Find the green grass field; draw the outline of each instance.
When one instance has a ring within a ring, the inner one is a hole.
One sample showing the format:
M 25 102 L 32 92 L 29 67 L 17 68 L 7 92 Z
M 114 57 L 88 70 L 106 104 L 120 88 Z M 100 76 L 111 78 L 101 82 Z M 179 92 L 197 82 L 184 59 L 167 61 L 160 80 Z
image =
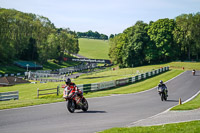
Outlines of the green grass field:
M 191 69 L 190 65 L 191 66 L 197 66 L 195 67 L 198 71 L 199 70 L 200 63 L 187 63 L 182 64 L 181 62 L 173 62 L 171 63 L 155 65 L 151 65 L 133 68 L 117 69 L 113 72 L 110 68 L 107 71 L 95 73 L 88 75 L 84 75 L 79 77 L 79 78 L 72 80 L 77 84 L 84 84 L 101 82 L 105 81 L 109 81 L 123 78 L 135 76 L 137 74 L 142 73 L 156 69 L 169 65 L 174 67 L 175 68 L 171 70 L 162 74 L 149 79 L 144 80 L 136 83 L 105 91 L 91 92 L 85 95 L 87 97 L 94 97 L 105 96 L 113 94 L 133 93 L 149 89 L 155 87 L 161 78 L 164 82 L 176 76 L 182 72 L 183 72 L 182 67 L 182 65 L 184 65 L 186 70 L 187 69 Z M 17 85 L 9 87 L 2 87 L 0 88 L 0 92 L 15 91 L 19 90 L 19 94 L 20 98 L 19 100 L 13 101 L 0 102 L 0 109 L 1 109 L 26 106 L 40 104 L 45 103 L 49 103 L 54 102 L 63 101 L 62 96 L 62 94 L 59 96 L 52 95 L 48 96 L 45 96 L 41 98 L 37 99 L 37 88 L 41 89 L 54 88 L 63 84 L 65 84 L 61 82 L 59 83 L 53 83 L 49 82 L 44 84 L 40 83 L 36 84 L 25 84 Z M 62 89 L 61 88 L 61 93 L 62 93 Z
M 194 121 L 190 122 L 186 122 L 173 124 L 169 124 L 157 126 L 141 127 L 122 128 L 114 128 L 110 129 L 100 132 L 101 133 L 199 133 L 200 129 L 200 121 Z
M 152 78 L 151 78 L 137 82 L 138 83 L 131 84 L 124 86 L 108 90 L 99 91 L 97 92 L 91 92 L 86 95 L 88 97 L 93 97 L 108 96 L 114 94 L 123 94 L 134 93 L 150 89 L 156 87 L 159 82 L 161 79 L 165 82 L 178 75 L 184 71 L 181 70 L 171 70 L 167 72 L 165 72 L 163 73 Z
M 19 100 L 13 101 L 0 102 L 0 109 L 19 107 L 25 106 L 34 105 L 45 103 L 49 103 L 54 102 L 63 101 L 62 96 L 62 88 L 60 92 L 61 92 L 60 96 L 51 95 L 49 96 L 45 96 L 41 98 L 37 99 L 37 88 L 41 89 L 54 88 L 63 84 L 65 84 L 62 82 L 58 83 L 54 83 L 48 82 L 50 83 L 43 83 L 45 84 L 40 83 L 36 84 L 22 84 L 9 87 L 0 87 L 0 92 L 15 91 L 19 90 Z M 127 86 L 110 90 L 111 91 L 101 91 L 89 93 L 84 96 L 89 97 L 104 96 L 108 95 L 113 94 L 131 93 L 140 91 L 154 87 L 159 81 L 161 77 L 164 81 L 165 81 L 181 73 L 183 71 L 181 70 L 172 70 L 172 71 L 166 72 L 162 74 L 146 80 Z M 96 78 L 95 77 L 92 81 L 90 78 L 91 74 L 90 76 L 84 76 L 79 78 L 85 78 L 84 81 L 77 79 L 75 81 L 76 84 L 85 84 L 97 82 L 102 82 L 102 76 L 100 79 Z M 156 69 L 158 66 L 153 65 L 151 66 L 147 66 L 143 67 L 133 68 L 131 69 L 137 69 L 141 71 Z M 112 74 L 113 71 L 109 70 L 110 71 L 103 72 L 105 76 L 106 75 Z M 127 69 L 121 69 L 120 72 L 124 73 L 128 73 Z M 109 75 L 107 79 L 105 77 L 105 80 L 110 80 L 111 76 L 110 78 Z M 145 83 L 149 85 L 143 85 L 141 84 L 146 84 Z M 142 86 L 140 85 L 144 86 L 146 87 L 140 87 Z M 178 71 L 176 72 L 172 72 L 174 71 Z M 101 76 L 101 73 L 97 73 L 100 74 Z
M 169 66 L 170 66 L 171 69 L 183 69 L 184 66 L 184 70 L 191 70 L 195 69 L 196 70 L 200 70 L 200 62 L 173 62 L 165 64 Z
M 108 55 L 109 45 L 107 40 L 104 41 L 104 40 L 93 39 L 79 38 L 79 44 L 80 50 L 78 54 L 79 54 L 88 58 L 99 59 L 109 59 Z
M 22 73 L 26 71 L 26 69 L 20 68 L 16 66 L 12 65 L 0 65 L 0 74 L 4 74 L 15 73 Z
M 73 62 L 71 61 L 65 62 L 63 62 L 60 64 L 53 62 L 53 60 L 49 60 L 44 64 L 43 65 L 43 70 L 50 70 L 54 69 L 53 70 L 57 69 L 64 68 L 77 65 L 81 63 L 77 62 Z M 0 65 L 0 74 L 4 74 L 17 73 L 23 73 L 28 69 L 24 69 L 16 66 L 12 64 L 8 65 Z M 34 71 L 33 69 L 32 71 Z
M 200 93 L 199 95 L 190 101 L 184 104 L 179 105 L 172 108 L 171 110 L 191 110 L 200 108 Z

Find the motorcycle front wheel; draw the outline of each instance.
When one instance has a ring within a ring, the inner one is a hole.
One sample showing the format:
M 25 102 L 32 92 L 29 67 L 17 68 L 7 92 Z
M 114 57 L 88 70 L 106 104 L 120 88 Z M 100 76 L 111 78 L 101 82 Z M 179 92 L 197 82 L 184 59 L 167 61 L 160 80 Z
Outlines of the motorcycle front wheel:
M 69 112 L 74 113 L 75 109 L 75 102 L 73 100 L 69 100 L 67 103 L 67 107 Z
M 161 93 L 161 101 L 165 100 L 164 99 L 164 93 Z
M 165 93 L 161 93 L 161 101 L 165 100 L 166 102 L 167 98 L 167 97 Z

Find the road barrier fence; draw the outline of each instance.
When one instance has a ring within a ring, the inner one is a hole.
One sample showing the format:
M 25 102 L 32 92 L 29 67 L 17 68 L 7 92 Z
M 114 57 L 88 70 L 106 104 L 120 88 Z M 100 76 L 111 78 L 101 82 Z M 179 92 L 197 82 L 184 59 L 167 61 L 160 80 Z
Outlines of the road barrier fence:
M 19 98 L 19 92 L 17 91 L 13 91 L 11 92 L 1 92 L 0 95 L 0 101 L 14 100 L 18 100 Z
M 58 97 L 59 93 L 59 86 L 56 87 L 58 88 L 45 89 L 39 89 L 38 87 L 37 92 L 37 98 L 39 98 L 39 96 L 44 95 L 57 94 Z M 41 94 L 40 92 L 51 91 L 53 90 L 56 90 L 56 92 L 52 92 L 44 93 Z
M 143 80 L 150 77 L 157 75 L 161 73 L 169 70 L 169 67 L 165 67 L 155 70 L 153 70 L 149 72 L 143 73 L 139 75 L 133 77 L 121 79 L 110 81 L 98 83 L 86 84 L 77 85 L 78 88 L 82 90 L 82 91 L 86 93 L 88 92 L 102 90 L 111 88 L 124 85 L 137 82 L 138 81 Z

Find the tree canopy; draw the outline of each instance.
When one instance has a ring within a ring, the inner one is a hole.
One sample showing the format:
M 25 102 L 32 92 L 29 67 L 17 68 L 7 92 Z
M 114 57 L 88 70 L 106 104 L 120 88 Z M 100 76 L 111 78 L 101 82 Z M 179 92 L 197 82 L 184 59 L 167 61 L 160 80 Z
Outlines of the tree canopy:
M 88 38 L 97 39 L 108 40 L 108 36 L 104 34 L 101 34 L 96 31 L 94 32 L 90 30 L 86 32 L 77 32 L 78 37 L 81 38 Z
M 38 61 L 42 63 L 46 61 L 51 58 L 56 59 L 61 59 L 66 51 L 68 54 L 73 53 L 78 53 L 79 49 L 78 40 L 76 33 L 71 31 L 68 29 L 57 29 L 54 25 L 48 18 L 41 16 L 29 13 L 25 13 L 12 9 L 8 9 L 0 8 L 0 64 L 4 64 L 13 60 L 34 60 Z
M 148 25 L 142 21 L 137 21 L 136 24 L 124 30 L 123 33 L 113 36 L 109 40 L 110 47 L 109 52 L 109 56 L 114 63 L 118 64 L 122 67 L 130 67 L 142 65 L 147 64 L 151 64 L 164 62 L 176 60 L 189 60 L 194 59 L 199 60 L 200 50 L 200 13 L 194 14 L 183 14 L 173 19 L 164 18 L 166 19 L 160 19 L 154 22 L 152 20 Z

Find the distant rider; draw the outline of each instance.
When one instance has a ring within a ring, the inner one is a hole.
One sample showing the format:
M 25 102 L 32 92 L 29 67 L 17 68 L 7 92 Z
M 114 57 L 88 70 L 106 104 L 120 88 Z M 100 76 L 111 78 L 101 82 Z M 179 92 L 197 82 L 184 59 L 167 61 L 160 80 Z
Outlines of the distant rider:
M 63 96 L 64 96 L 68 95 L 66 94 L 68 89 L 69 90 L 72 90 L 72 92 L 77 94 L 78 96 L 82 98 L 83 94 L 83 92 L 79 89 L 78 88 L 75 84 L 76 83 L 71 82 L 71 80 L 72 79 L 68 78 L 65 83 L 66 83 L 66 84 L 63 94 L 64 92 Z
M 193 76 L 194 76 L 196 71 L 195 70 L 194 68 L 192 71 Z
M 161 79 L 157 89 L 161 87 L 163 89 L 164 89 L 166 95 L 168 98 L 168 91 L 166 86 Z

